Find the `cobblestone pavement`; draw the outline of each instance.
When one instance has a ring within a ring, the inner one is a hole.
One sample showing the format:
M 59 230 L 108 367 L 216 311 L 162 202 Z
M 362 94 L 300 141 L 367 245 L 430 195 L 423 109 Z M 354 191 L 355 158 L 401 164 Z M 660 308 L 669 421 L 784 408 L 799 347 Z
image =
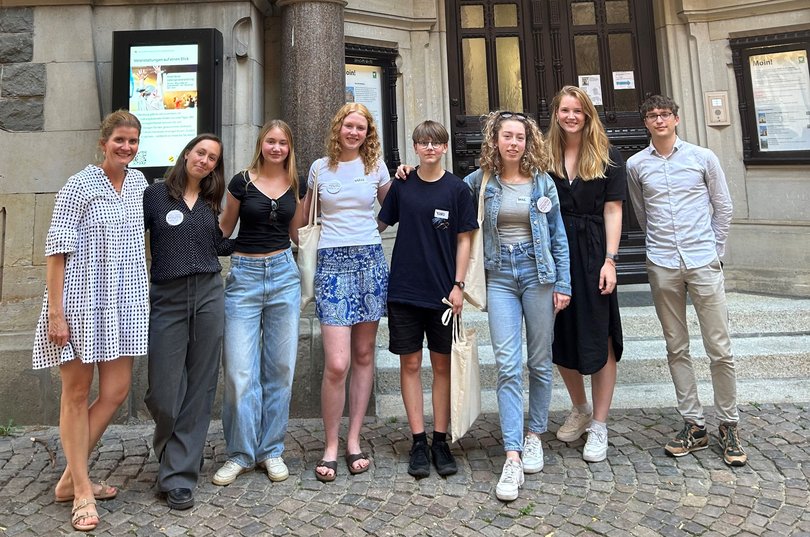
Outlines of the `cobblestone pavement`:
M 91 457 L 92 478 L 105 479 L 122 489 L 117 499 L 98 503 L 101 522 L 94 535 L 243 536 L 268 535 L 521 535 L 748 536 L 810 535 L 808 484 L 810 476 L 809 405 L 751 405 L 742 406 L 742 434 L 751 460 L 747 467 L 731 469 L 722 462 L 712 415 L 709 419 L 711 448 L 675 460 L 664 455 L 661 447 L 680 427 L 681 421 L 674 409 L 615 410 L 610 423 L 610 448 L 607 463 L 587 464 L 580 457 L 583 439 L 568 445 L 558 442 L 551 432 L 543 435 L 546 463 L 543 472 L 527 477 L 518 500 L 506 505 L 495 498 L 494 489 L 504 459 L 497 415 L 482 415 L 471 432 L 452 448 L 459 461 L 460 473 L 445 479 L 435 475 L 417 482 L 406 473 L 410 437 L 405 420 L 383 422 L 369 418 L 364 429 L 363 446 L 374 457 L 371 471 L 351 477 L 341 459 L 336 482 L 324 484 L 315 479 L 312 468 L 321 456 L 323 430 L 320 420 L 293 420 L 290 425 L 285 458 L 292 474 L 286 482 L 272 483 L 259 471 L 243 475 L 228 487 L 215 487 L 209 480 L 225 457 L 220 421 L 211 424 L 202 479 L 196 491 L 196 507 L 187 511 L 170 511 L 154 490 L 157 465 L 150 448 L 150 424 L 112 425 Z M 64 465 L 56 428 L 28 429 L 13 437 L 0 437 L 0 533 L 10 536 L 71 534 L 69 504 L 54 504 L 53 487 Z M 551 414 L 550 430 L 555 432 L 565 415 L 558 412 Z M 50 446 L 32 442 L 33 436 Z M 57 453 L 53 466 L 50 452 Z

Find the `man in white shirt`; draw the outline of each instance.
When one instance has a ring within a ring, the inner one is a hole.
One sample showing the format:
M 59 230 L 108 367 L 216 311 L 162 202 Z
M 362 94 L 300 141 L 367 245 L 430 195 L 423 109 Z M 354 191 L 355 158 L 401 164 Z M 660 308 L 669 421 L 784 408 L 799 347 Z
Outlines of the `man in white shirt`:
M 739 419 L 736 400 L 736 377 L 730 339 L 721 257 L 724 253 L 732 215 L 732 205 L 725 177 L 715 154 L 710 150 L 682 141 L 675 132 L 679 123 L 678 106 L 671 98 L 656 95 L 645 100 L 641 107 L 641 115 L 651 136 L 651 145 L 626 160 L 629 192 L 640 225 L 646 236 L 647 269 L 654 303 L 666 342 L 669 368 L 674 382 L 679 411 L 685 421 L 684 428 L 664 447 L 667 454 L 677 457 L 708 447 L 708 436 L 689 349 L 689 335 L 686 320 L 686 298 L 688 293 L 695 308 L 710 365 L 716 412 L 720 422 L 719 432 L 725 464 L 736 466 L 746 465 L 747 456 L 740 443 L 737 427 Z

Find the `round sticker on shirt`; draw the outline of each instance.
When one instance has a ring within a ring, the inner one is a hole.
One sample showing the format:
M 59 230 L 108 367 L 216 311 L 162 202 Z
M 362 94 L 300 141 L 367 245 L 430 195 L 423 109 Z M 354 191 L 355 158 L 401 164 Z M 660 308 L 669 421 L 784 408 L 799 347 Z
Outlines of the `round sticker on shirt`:
M 551 210 L 552 206 L 552 202 L 549 197 L 543 196 L 536 201 L 537 209 L 542 213 L 547 213 Z
M 336 181 L 334 181 L 327 184 L 326 189 L 330 194 L 336 194 L 341 190 L 341 186 L 340 182 Z
M 167 223 L 172 226 L 176 226 L 183 222 L 184 217 L 183 213 L 176 209 L 168 212 L 165 218 Z

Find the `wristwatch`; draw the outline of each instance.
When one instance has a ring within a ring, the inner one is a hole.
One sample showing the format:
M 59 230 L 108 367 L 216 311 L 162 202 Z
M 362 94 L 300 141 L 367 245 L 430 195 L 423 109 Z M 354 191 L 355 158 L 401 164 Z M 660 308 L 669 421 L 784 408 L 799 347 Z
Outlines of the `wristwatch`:
M 606 252 L 606 256 L 605 254 L 606 259 L 609 259 L 615 262 L 619 260 L 619 256 L 618 253 L 614 253 Z
M 464 290 L 465 288 L 465 282 L 463 281 L 454 281 L 454 286 L 458 286 L 461 290 Z

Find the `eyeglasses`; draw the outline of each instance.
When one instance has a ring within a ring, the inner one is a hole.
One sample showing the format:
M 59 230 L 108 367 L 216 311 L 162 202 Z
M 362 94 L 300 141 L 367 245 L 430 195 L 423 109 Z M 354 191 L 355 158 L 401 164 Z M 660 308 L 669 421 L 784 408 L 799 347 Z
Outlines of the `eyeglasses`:
M 656 122 L 659 117 L 665 121 L 669 120 L 674 114 L 671 112 L 663 112 L 661 113 L 650 113 L 645 115 L 645 119 L 650 122 Z
M 514 118 L 523 121 L 527 121 L 527 116 L 521 113 L 512 112 L 508 111 L 502 111 L 498 113 L 499 118 L 506 119 Z
M 433 149 L 437 149 L 444 145 L 446 143 L 441 142 L 429 141 L 418 141 L 420 142 L 416 142 L 416 145 L 420 147 L 422 149 L 427 149 L 428 147 L 432 147 Z
M 269 218 L 271 222 L 273 222 L 277 221 L 278 217 L 277 210 L 278 212 L 279 205 L 277 201 L 278 200 L 272 199 L 270 200 L 271 208 L 270 216 Z

